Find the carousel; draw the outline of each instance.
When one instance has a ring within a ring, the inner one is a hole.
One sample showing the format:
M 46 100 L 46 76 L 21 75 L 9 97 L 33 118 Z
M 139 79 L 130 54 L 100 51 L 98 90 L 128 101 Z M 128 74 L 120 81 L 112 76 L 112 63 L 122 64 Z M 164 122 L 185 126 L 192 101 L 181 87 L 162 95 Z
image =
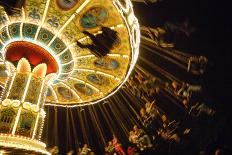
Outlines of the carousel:
M 200 47 L 193 41 L 204 42 L 204 36 L 197 24 L 192 21 L 193 2 L 189 3 L 190 11 L 186 5 L 185 11 L 179 9 L 187 1 L 179 2 L 163 0 L 13 0 L 0 0 L 0 150 L 0 154 L 42 154 L 46 155 L 55 154 L 79 154 L 83 155 L 102 154 L 138 154 L 142 155 L 165 154 L 197 154 L 208 146 L 220 126 L 216 126 L 214 120 L 219 115 L 212 100 L 207 97 L 207 84 L 203 78 L 208 75 L 208 56 L 204 47 Z
M 0 102 L 0 154 L 8 153 L 35 154 L 50 154 L 46 149 L 46 144 L 40 140 L 43 129 L 46 113 L 43 106 L 56 106 L 65 108 L 92 105 L 100 102 L 108 98 L 117 92 L 127 80 L 135 65 L 139 54 L 140 32 L 139 25 L 132 8 L 132 3 L 128 0 L 26 0 L 20 9 L 16 9 L 11 13 L 6 13 L 3 7 L 0 7 L 0 81 L 2 92 Z M 115 32 L 118 38 L 108 53 L 103 56 L 97 56 L 88 48 L 83 47 L 80 45 L 90 45 L 94 42 L 93 38 L 103 34 L 103 28 Z

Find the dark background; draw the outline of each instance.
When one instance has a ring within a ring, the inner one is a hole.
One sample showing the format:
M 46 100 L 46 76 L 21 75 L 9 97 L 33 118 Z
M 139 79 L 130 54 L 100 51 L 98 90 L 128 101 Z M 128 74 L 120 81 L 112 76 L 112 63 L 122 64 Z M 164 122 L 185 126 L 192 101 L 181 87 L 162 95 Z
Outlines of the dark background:
M 218 130 L 215 140 L 208 146 L 212 148 L 215 147 L 226 147 L 231 148 L 231 137 L 232 139 L 231 128 L 232 124 L 231 117 L 231 94 L 232 82 L 231 69 L 232 65 L 231 42 L 231 31 L 232 23 L 231 21 L 229 4 L 224 1 L 196 0 L 163 0 L 162 2 L 150 5 L 150 6 L 134 4 L 135 13 L 138 18 L 141 25 L 150 26 L 161 26 L 168 21 L 175 23 L 176 22 L 182 22 L 187 19 L 189 20 L 190 24 L 196 28 L 196 31 L 188 38 L 180 38 L 177 40 L 176 47 L 180 50 L 188 53 L 192 53 L 198 55 L 205 55 L 209 61 L 208 67 L 206 73 L 197 80 L 201 83 L 207 92 L 205 96 L 212 105 L 216 108 L 219 113 L 219 117 L 217 121 L 215 121 Z
M 198 55 L 203 55 L 207 57 L 209 61 L 208 67 L 206 73 L 197 80 L 201 83 L 207 92 L 205 96 L 212 105 L 216 108 L 219 113 L 219 122 L 215 121 L 218 125 L 219 130 L 216 137 L 215 143 L 209 147 L 222 146 L 231 147 L 231 128 L 232 124 L 231 117 L 231 94 L 232 82 L 231 69 L 232 65 L 231 42 L 231 31 L 232 23 L 231 21 L 229 4 L 224 1 L 215 1 L 217 2 L 206 0 L 163 0 L 162 2 L 150 5 L 150 6 L 134 4 L 135 13 L 138 18 L 141 25 L 150 26 L 162 26 L 167 21 L 174 22 L 182 22 L 187 19 L 189 20 L 190 24 L 196 28 L 196 31 L 188 38 L 178 38 L 176 45 L 178 49 L 188 53 L 192 53 Z

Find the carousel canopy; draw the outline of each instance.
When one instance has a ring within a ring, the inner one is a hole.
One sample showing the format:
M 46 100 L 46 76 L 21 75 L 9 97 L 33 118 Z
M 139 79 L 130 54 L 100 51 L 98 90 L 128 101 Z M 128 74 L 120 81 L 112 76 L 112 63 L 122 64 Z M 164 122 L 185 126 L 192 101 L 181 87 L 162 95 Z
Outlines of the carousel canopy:
M 46 99 L 46 104 L 53 105 L 76 106 L 96 103 L 112 95 L 119 89 L 129 76 L 134 66 L 138 56 L 138 50 L 140 34 L 138 22 L 134 15 L 131 2 L 128 0 L 121 1 L 121 0 L 37 0 L 26 0 L 22 8 L 9 15 L 5 12 L 4 8 L 0 7 L 0 48 L 2 61 L 8 61 L 15 65 L 23 57 L 28 59 L 32 67 L 44 62 L 48 67 L 47 74 L 56 73 L 57 77 L 53 83 L 49 86 Z M 119 37 L 118 42 L 106 56 L 100 58 L 93 55 L 88 48 L 80 48 L 76 43 L 77 41 L 86 44 L 91 44 L 92 40 L 82 32 L 85 31 L 95 35 L 103 33 L 101 27 L 107 27 L 117 32 Z M 7 75 L 2 66 L 2 74 L 0 74 L 0 80 L 2 87 L 6 83 Z

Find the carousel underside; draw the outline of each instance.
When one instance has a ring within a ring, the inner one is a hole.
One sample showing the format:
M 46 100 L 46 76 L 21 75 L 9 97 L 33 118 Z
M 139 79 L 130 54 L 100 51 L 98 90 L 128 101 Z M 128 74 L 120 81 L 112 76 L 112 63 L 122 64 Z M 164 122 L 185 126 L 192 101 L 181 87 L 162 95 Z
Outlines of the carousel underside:
M 61 0 L 26 0 L 22 9 L 15 12 L 11 15 L 7 15 L 3 8 L 1 8 L 1 14 L 0 25 L 1 29 L 0 36 L 0 48 L 2 57 L 2 61 L 9 61 L 16 64 L 20 58 L 24 57 L 28 59 L 33 66 L 37 65 L 41 63 L 46 63 L 48 67 L 48 73 L 57 72 L 57 78 L 49 87 L 46 99 L 46 104 L 67 105 L 66 106 L 92 104 L 101 101 L 115 93 L 127 79 L 134 66 L 138 56 L 138 48 L 140 35 L 138 22 L 134 16 L 130 1 L 120 2 L 122 1 L 88 0 L 72 1 L 68 2 Z M 92 34 L 96 35 L 100 33 L 103 26 L 108 27 L 118 33 L 119 40 L 108 55 L 102 58 L 97 57 L 87 48 L 81 48 L 75 43 L 78 41 L 84 44 L 89 44 L 92 40 L 82 32 L 87 31 Z M 3 87 L 6 82 L 7 76 L 2 69 L 2 73 L 0 79 Z

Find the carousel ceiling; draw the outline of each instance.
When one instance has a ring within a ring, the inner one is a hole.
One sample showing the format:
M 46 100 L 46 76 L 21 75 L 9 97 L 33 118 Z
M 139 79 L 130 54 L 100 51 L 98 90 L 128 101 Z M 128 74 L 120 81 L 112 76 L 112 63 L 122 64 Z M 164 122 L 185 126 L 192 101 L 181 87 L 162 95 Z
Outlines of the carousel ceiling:
M 7 15 L 3 7 L 0 8 L 0 49 L 2 62 L 0 68 L 0 82 L 3 88 L 8 75 L 4 62 L 9 61 L 15 64 L 22 57 L 26 57 L 32 65 L 36 65 L 40 63 L 46 63 L 48 67 L 48 73 L 57 72 L 57 79 L 51 84 L 48 90 L 46 100 L 47 105 L 77 106 L 96 103 L 112 95 L 121 87 L 128 77 L 134 66 L 138 56 L 138 51 L 140 39 L 140 34 L 138 22 L 134 15 L 131 2 L 128 0 L 26 0 L 23 8 L 19 11 L 11 15 Z M 82 33 L 85 30 L 95 35 L 101 33 L 101 26 L 109 27 L 117 31 L 120 37 L 120 43 L 106 56 L 102 58 L 95 57 L 88 49 L 82 49 L 75 44 L 77 40 L 83 43 L 91 43 L 90 39 Z

